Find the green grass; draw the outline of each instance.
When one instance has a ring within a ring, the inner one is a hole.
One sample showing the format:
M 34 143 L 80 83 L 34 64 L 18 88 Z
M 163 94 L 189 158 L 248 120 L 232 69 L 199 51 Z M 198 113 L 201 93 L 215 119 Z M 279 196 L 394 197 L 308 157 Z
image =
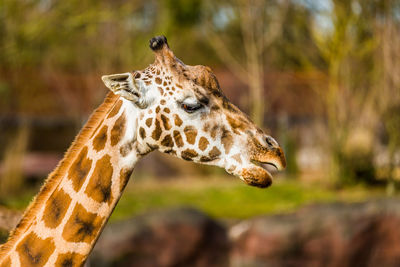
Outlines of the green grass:
M 384 194 L 381 190 L 373 190 L 360 187 L 349 188 L 339 191 L 335 191 L 314 185 L 305 185 L 297 182 L 287 181 L 278 181 L 269 188 L 263 189 L 247 186 L 242 182 L 232 177 L 225 178 L 220 177 L 212 179 L 186 179 L 163 181 L 145 180 L 133 181 L 122 197 L 112 216 L 111 220 L 117 220 L 148 211 L 177 206 L 191 206 L 199 209 L 214 217 L 240 219 L 265 214 L 290 212 L 305 204 L 338 201 L 357 201 Z
M 209 178 L 180 178 L 163 181 L 144 178 L 130 181 L 111 218 L 114 221 L 129 217 L 149 211 L 154 211 L 169 207 L 186 206 L 195 207 L 216 218 L 224 218 L 241 219 L 264 214 L 281 213 L 287 213 L 307 204 L 338 201 L 358 201 L 377 196 L 384 196 L 383 190 L 364 187 L 351 187 L 338 190 L 329 189 L 325 186 L 309 184 L 289 180 L 277 179 L 270 188 L 262 189 L 248 186 L 235 177 L 228 176 Z M 38 191 L 31 190 L 12 198 L 6 200 L 1 204 L 10 208 L 23 210 L 28 205 L 32 198 Z

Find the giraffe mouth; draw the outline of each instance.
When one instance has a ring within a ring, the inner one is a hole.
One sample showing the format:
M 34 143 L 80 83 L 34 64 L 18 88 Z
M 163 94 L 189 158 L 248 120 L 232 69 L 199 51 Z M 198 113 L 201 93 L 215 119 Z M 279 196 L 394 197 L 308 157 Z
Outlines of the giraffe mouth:
M 271 159 L 263 161 L 253 160 L 250 161 L 250 166 L 244 168 L 240 171 L 239 176 L 246 184 L 262 188 L 265 188 L 271 185 L 273 180 L 273 177 L 271 173 L 284 168 L 284 165 L 278 160 Z M 274 167 L 272 170 L 270 166 Z
M 267 171 L 271 171 L 268 169 L 271 169 L 270 166 L 274 167 L 277 172 L 279 169 L 277 165 L 275 164 L 277 163 L 269 162 L 263 162 L 253 161 L 252 163 L 260 167 L 261 167 Z

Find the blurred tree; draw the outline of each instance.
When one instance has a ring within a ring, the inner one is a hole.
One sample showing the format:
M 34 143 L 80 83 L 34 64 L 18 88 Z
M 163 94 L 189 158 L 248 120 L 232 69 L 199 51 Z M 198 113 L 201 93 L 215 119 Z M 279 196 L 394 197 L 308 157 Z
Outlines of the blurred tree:
M 369 139 L 373 138 L 373 130 L 378 120 L 378 116 L 374 111 L 374 101 L 377 91 L 374 86 L 377 78 L 376 74 L 377 70 L 374 64 L 374 55 L 377 45 L 376 39 L 373 34 L 376 13 L 374 9 L 366 8 L 376 4 L 374 0 L 369 1 L 345 0 L 333 0 L 331 10 L 323 10 L 320 20 L 325 21 L 325 29 L 318 25 L 314 26 L 314 39 L 325 62 L 329 81 L 327 88 L 318 88 L 325 105 L 329 138 L 329 148 L 332 157 L 333 177 L 340 177 L 341 182 L 347 183 L 362 180 L 366 182 L 374 182 L 376 178 L 373 170 L 369 170 L 373 165 L 373 152 L 364 153 L 364 159 L 356 158 L 360 144 L 351 141 L 354 135 L 360 132 L 372 133 L 363 136 L 367 136 L 365 145 L 369 144 Z M 348 148 L 353 144 L 357 144 L 357 147 Z M 369 168 L 364 170 L 361 168 Z
M 264 113 L 268 108 L 264 100 L 264 77 L 265 65 L 264 58 L 265 52 L 269 47 L 282 33 L 283 22 L 285 18 L 289 3 L 289 1 L 263 1 L 259 0 L 243 1 L 239 0 L 234 2 L 228 1 L 219 1 L 207 2 L 204 13 L 205 31 L 211 45 L 219 57 L 225 64 L 244 84 L 248 85 L 250 92 L 249 104 L 251 117 L 256 124 L 263 125 L 264 117 Z M 240 48 L 242 54 L 237 53 Z
M 376 85 L 381 88 L 377 97 L 378 108 L 377 109 L 381 116 L 388 138 L 389 169 L 388 174 L 389 182 L 387 188 L 387 194 L 394 194 L 396 182 L 395 178 L 396 160 L 396 155 L 400 150 L 400 65 L 400 16 L 400 3 L 390 0 L 381 2 L 380 10 L 381 18 L 383 18 L 377 28 L 377 32 L 380 37 L 380 49 L 377 55 L 377 61 L 380 62 L 382 76 L 380 83 Z

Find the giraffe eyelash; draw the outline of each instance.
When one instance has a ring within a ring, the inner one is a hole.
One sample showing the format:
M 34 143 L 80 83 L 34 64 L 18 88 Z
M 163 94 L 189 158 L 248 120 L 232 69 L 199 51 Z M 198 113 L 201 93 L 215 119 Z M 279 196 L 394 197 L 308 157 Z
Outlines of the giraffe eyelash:
M 198 103 L 190 104 L 182 103 L 181 105 L 182 109 L 183 109 L 188 113 L 193 113 L 198 110 L 202 108 L 203 106 L 202 104 Z

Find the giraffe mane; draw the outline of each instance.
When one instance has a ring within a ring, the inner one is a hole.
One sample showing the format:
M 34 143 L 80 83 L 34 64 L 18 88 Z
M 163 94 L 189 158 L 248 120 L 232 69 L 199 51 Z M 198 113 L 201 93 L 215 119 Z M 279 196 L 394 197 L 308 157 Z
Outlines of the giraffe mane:
M 8 241 L 4 245 L 0 245 L 0 259 L 10 249 L 13 247 L 19 235 L 23 233 L 29 226 L 29 222 L 33 219 L 38 209 L 51 195 L 59 184 L 62 178 L 66 173 L 73 160 L 74 160 L 81 147 L 86 144 L 87 141 L 95 130 L 97 125 L 107 114 L 115 104 L 119 97 L 111 92 L 109 92 L 102 103 L 94 112 L 90 117 L 87 122 L 76 137 L 62 159 L 54 170 L 49 175 L 37 196 L 31 201 L 23 215 L 21 220 L 15 228 L 10 233 Z

